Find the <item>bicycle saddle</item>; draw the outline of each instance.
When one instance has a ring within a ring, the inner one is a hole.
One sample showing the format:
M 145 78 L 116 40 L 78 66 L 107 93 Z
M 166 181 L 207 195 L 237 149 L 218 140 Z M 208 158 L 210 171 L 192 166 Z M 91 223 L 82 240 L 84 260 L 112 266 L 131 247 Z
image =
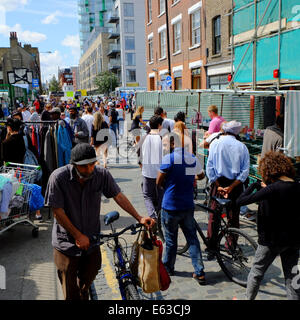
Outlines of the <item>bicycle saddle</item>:
M 119 219 L 120 215 L 119 212 L 115 211 L 114 211 L 112 212 L 111 212 L 106 215 L 105 214 L 104 221 L 105 225 L 108 225 Z
M 229 206 L 227 205 L 231 204 L 232 201 L 229 199 L 224 199 L 218 198 L 214 196 L 211 198 L 216 201 L 219 205 L 224 206 Z

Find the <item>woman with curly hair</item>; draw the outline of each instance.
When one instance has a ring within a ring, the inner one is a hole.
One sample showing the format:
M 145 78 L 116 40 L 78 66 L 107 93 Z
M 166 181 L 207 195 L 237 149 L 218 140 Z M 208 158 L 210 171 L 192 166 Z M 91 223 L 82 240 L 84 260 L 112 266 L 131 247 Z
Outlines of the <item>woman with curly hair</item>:
M 285 281 L 288 300 L 300 300 L 300 293 L 299 286 L 295 280 L 298 270 L 297 266 L 298 264 L 300 244 L 300 219 L 299 208 L 300 184 L 294 180 L 295 172 L 293 165 L 290 159 L 280 152 L 269 151 L 261 161 L 258 168 L 263 180 L 262 184 L 258 182 L 252 184 L 237 200 L 237 206 L 247 205 L 252 203 L 259 202 L 257 222 L 258 230 L 258 247 L 255 256 L 254 262 L 248 277 L 247 288 L 247 299 L 254 300 L 258 292 L 260 284 L 268 268 L 279 254 L 280 255 Z M 257 192 L 253 193 L 256 188 Z

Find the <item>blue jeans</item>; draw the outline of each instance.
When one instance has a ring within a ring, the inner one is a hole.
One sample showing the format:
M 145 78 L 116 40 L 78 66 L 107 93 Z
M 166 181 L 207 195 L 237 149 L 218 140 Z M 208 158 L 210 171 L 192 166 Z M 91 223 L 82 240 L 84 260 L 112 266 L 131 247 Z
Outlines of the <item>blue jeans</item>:
M 173 272 L 175 264 L 177 252 L 178 226 L 180 225 L 189 246 L 189 251 L 192 262 L 196 275 L 200 276 L 204 274 L 204 267 L 202 259 L 202 255 L 199 241 L 197 236 L 196 229 L 194 221 L 194 209 L 190 209 L 182 211 L 169 211 L 162 209 L 161 215 L 162 219 L 162 224 L 164 228 L 165 233 L 166 247 L 165 256 L 164 254 L 163 262 L 166 267 L 168 271 Z

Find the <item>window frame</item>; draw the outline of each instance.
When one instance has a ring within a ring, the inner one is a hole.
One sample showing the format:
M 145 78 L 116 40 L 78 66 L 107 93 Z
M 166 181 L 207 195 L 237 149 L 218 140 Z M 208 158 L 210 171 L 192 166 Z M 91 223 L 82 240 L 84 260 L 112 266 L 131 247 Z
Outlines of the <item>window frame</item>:
M 151 23 L 152 21 L 152 0 L 148 0 L 147 3 L 148 20 L 148 23 Z
M 123 6 L 123 11 L 124 17 L 128 18 L 127 17 L 133 18 L 134 16 L 134 3 L 124 3 Z M 128 8 L 127 10 L 125 9 L 128 5 L 132 6 L 132 10 L 131 14 L 133 15 L 127 15 L 128 13 Z
M 219 15 L 212 19 L 213 35 L 213 53 L 214 55 L 219 54 L 221 54 L 221 20 L 221 16 Z M 217 35 L 216 28 L 216 22 L 217 22 L 219 21 L 218 25 L 219 29 L 219 33 Z M 217 41 L 218 43 L 218 48 L 217 47 Z M 218 50 L 216 49 L 220 49 Z
M 126 66 L 131 67 L 136 67 L 136 54 L 132 52 L 126 52 L 125 55 L 125 66 L 128 67 Z M 128 64 L 129 60 L 128 59 L 128 55 L 132 55 L 133 57 L 133 64 Z
M 128 82 L 131 83 L 136 82 L 136 69 L 126 69 L 126 80 L 127 84 Z M 133 80 L 135 81 L 129 80 L 128 76 L 130 71 L 134 71 L 135 73 L 135 80 Z
M 200 9 L 193 12 L 190 15 L 191 35 L 191 46 L 196 46 L 201 44 L 201 9 Z M 199 14 L 199 26 L 194 27 L 195 15 L 198 14 Z M 196 38 L 198 38 L 196 34 L 199 29 L 199 42 L 196 42 Z
M 158 0 L 159 14 L 159 16 L 165 13 L 166 12 L 165 1 L 166 0 Z M 162 8 L 161 4 L 163 3 L 164 10 L 162 12 L 161 6 Z
M 135 26 L 134 21 L 133 19 L 124 19 L 124 30 L 126 34 L 134 34 L 135 30 Z M 127 24 L 126 26 L 127 22 L 131 22 L 133 27 L 133 31 L 128 31 L 127 29 L 128 25 Z
M 149 63 L 153 62 L 154 61 L 153 46 L 153 37 L 152 37 L 148 39 L 148 51 Z
M 135 50 L 135 37 L 133 36 L 125 36 L 125 50 Z M 133 48 L 129 48 L 126 46 L 133 38 Z M 132 38 L 131 39 L 129 42 L 128 38 Z
M 166 58 L 167 50 L 166 45 L 167 47 L 166 34 L 166 29 L 162 30 L 159 34 L 159 43 L 160 55 L 160 59 L 162 59 Z M 163 45 L 164 49 L 164 55 L 162 55 L 162 34 L 164 34 L 164 41 Z
M 181 28 L 182 26 L 181 21 L 177 21 L 179 22 L 173 24 L 173 53 L 177 53 L 177 52 L 181 51 L 181 39 L 182 35 Z M 178 49 L 176 44 L 178 41 Z

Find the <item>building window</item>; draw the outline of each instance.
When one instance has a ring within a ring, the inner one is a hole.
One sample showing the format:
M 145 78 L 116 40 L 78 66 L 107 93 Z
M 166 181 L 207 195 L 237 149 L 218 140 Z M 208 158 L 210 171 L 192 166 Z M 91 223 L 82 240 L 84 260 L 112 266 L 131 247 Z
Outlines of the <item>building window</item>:
M 134 33 L 134 20 L 124 20 L 125 32 L 126 33 Z
M 134 4 L 132 3 L 124 3 L 124 17 L 134 17 Z
M 135 53 L 127 53 L 125 54 L 126 66 L 136 66 L 136 60 Z
M 165 30 L 161 32 L 160 32 L 159 36 L 160 40 L 160 58 L 165 58 L 166 56 L 166 30 Z
M 181 0 L 172 0 L 172 3 L 173 5 L 179 2 Z
M 129 82 L 136 82 L 136 70 L 132 69 L 127 69 L 126 72 L 126 81 Z
M 200 44 L 200 10 L 197 11 L 191 14 L 191 37 L 192 43 L 191 41 L 192 46 L 194 46 Z
M 215 76 L 211 76 L 209 77 L 209 81 L 208 85 L 210 89 L 221 90 L 227 89 L 228 85 L 228 75 L 219 75 Z
M 133 37 L 125 37 L 125 50 L 135 50 L 135 38 Z
M 148 22 L 149 24 L 152 20 L 152 0 L 148 0 Z
M 197 69 L 192 69 L 192 89 L 200 89 L 201 87 L 201 68 L 195 68 Z
M 221 51 L 221 18 L 222 17 L 218 16 L 213 19 L 213 53 L 215 54 L 219 54 Z
M 165 0 L 159 0 L 159 13 L 162 14 L 165 12 Z
M 181 90 L 182 88 L 182 77 L 176 77 L 174 80 L 175 91 L 176 90 Z
M 148 46 L 149 58 L 149 62 L 153 62 L 153 38 L 150 38 L 148 41 Z
M 173 25 L 173 37 L 174 49 L 174 53 L 175 53 L 181 50 L 181 22 L 179 22 Z

